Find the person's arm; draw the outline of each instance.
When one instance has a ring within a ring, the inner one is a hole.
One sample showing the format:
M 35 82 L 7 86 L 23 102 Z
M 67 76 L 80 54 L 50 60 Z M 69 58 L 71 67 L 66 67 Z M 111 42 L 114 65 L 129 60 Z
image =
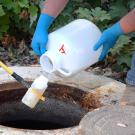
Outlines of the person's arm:
M 118 22 L 109 28 L 104 31 L 103 32 L 100 38 L 96 44 L 95 43 L 94 49 L 95 51 L 99 49 L 102 45 L 103 47 L 102 52 L 99 58 L 99 61 L 103 60 L 103 59 L 106 55 L 109 49 L 113 47 L 115 44 L 120 35 L 127 34 L 135 31 L 135 9 L 134 9 L 130 12 Z
M 32 39 L 32 47 L 35 53 L 40 56 L 44 53 L 45 53 L 46 49 L 46 45 L 48 40 L 48 29 L 52 23 L 53 21 L 64 8 L 68 1 L 69 0 L 46 0 L 44 3 L 44 8 L 43 8 L 37 24 L 36 29 L 34 35 Z
M 135 32 L 135 9 L 134 9 L 130 12 L 124 17 L 120 20 L 120 24 L 123 31 L 123 32 L 127 34 L 128 33 Z
M 43 7 L 42 13 L 45 13 L 56 18 L 59 14 L 64 8 L 68 2 L 70 0 L 46 0 L 44 4 L 44 9 Z

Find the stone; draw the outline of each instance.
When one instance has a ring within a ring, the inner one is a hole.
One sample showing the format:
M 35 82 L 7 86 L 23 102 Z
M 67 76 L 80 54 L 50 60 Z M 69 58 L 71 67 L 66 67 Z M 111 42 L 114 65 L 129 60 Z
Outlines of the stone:
M 99 109 L 95 109 L 94 111 L 87 113 L 81 121 L 79 126 L 82 135 L 133 135 L 135 132 L 135 127 L 134 129 L 135 121 L 135 107 L 133 106 L 124 106 L 114 105 L 112 106 L 106 106 Z

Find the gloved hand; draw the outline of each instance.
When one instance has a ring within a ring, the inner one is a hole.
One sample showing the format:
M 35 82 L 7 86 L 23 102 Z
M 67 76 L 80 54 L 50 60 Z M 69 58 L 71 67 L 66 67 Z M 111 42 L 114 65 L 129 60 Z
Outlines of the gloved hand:
M 32 45 L 31 45 L 35 53 L 40 56 L 46 51 L 46 46 L 48 39 L 48 29 L 52 22 L 53 22 L 54 18 L 54 17 L 47 15 L 49 14 L 42 13 L 39 18 L 36 29 L 34 35 L 32 39 Z
M 106 55 L 109 49 L 113 47 L 115 44 L 117 40 L 120 35 L 124 34 L 124 33 L 121 28 L 119 21 L 118 23 L 114 24 L 113 26 L 109 28 L 104 31 L 103 32 L 98 42 L 95 44 L 94 48 L 95 52 L 97 50 L 103 45 L 102 53 L 101 54 L 99 58 L 99 61 L 103 60 L 103 59 Z

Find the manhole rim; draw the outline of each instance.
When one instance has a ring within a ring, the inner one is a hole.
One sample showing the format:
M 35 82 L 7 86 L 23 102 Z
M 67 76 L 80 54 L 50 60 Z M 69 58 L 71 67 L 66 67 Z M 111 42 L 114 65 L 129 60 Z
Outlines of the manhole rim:
M 65 134 L 66 132 L 69 133 L 69 131 L 74 130 L 78 130 L 79 128 L 80 121 L 79 124 L 75 126 L 68 127 L 59 129 L 53 129 L 49 130 L 47 129 L 43 130 L 39 130 L 35 129 L 35 130 L 30 129 L 26 129 L 18 128 L 10 127 L 2 125 L 0 125 L 0 132 L 4 132 L 6 131 L 11 132 L 11 133 L 15 131 L 16 133 L 17 131 L 17 134 L 21 133 L 23 135 L 25 132 L 25 135 L 26 135 L 26 132 L 30 132 L 33 133 L 37 132 L 48 133 L 49 131 L 50 135 L 52 132 L 54 135 L 54 132 L 60 132 L 64 131 Z M 17 84 L 18 86 L 19 87 L 14 89 L 23 88 L 25 88 L 17 82 L 15 81 L 17 80 L 7 80 L 7 81 L 6 83 L 6 79 L 2 84 L 0 81 L 0 86 L 8 84 L 10 85 L 11 84 Z M 31 79 L 26 79 L 27 81 L 32 82 L 33 80 L 34 79 L 29 80 Z M 61 84 L 57 82 L 57 83 L 54 84 L 60 85 L 64 85 L 65 84 Z M 66 85 L 66 86 L 71 87 L 72 87 L 74 86 L 70 85 Z M 48 82 L 52 84 L 55 82 Z M 74 87 L 75 88 L 79 89 L 78 87 Z M 82 89 L 79 90 L 83 91 Z M 7 90 L 9 90 L 8 87 Z M 87 114 L 86 112 L 85 116 Z M 82 118 L 83 120 L 83 117 Z

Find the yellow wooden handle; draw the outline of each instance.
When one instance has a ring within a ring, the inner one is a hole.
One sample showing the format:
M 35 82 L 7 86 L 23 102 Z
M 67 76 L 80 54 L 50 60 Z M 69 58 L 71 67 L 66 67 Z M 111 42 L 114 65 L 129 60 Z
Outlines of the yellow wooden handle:
M 0 61 L 0 66 L 7 72 L 12 75 L 13 73 L 12 69 L 11 69 L 4 64 L 4 63 Z

